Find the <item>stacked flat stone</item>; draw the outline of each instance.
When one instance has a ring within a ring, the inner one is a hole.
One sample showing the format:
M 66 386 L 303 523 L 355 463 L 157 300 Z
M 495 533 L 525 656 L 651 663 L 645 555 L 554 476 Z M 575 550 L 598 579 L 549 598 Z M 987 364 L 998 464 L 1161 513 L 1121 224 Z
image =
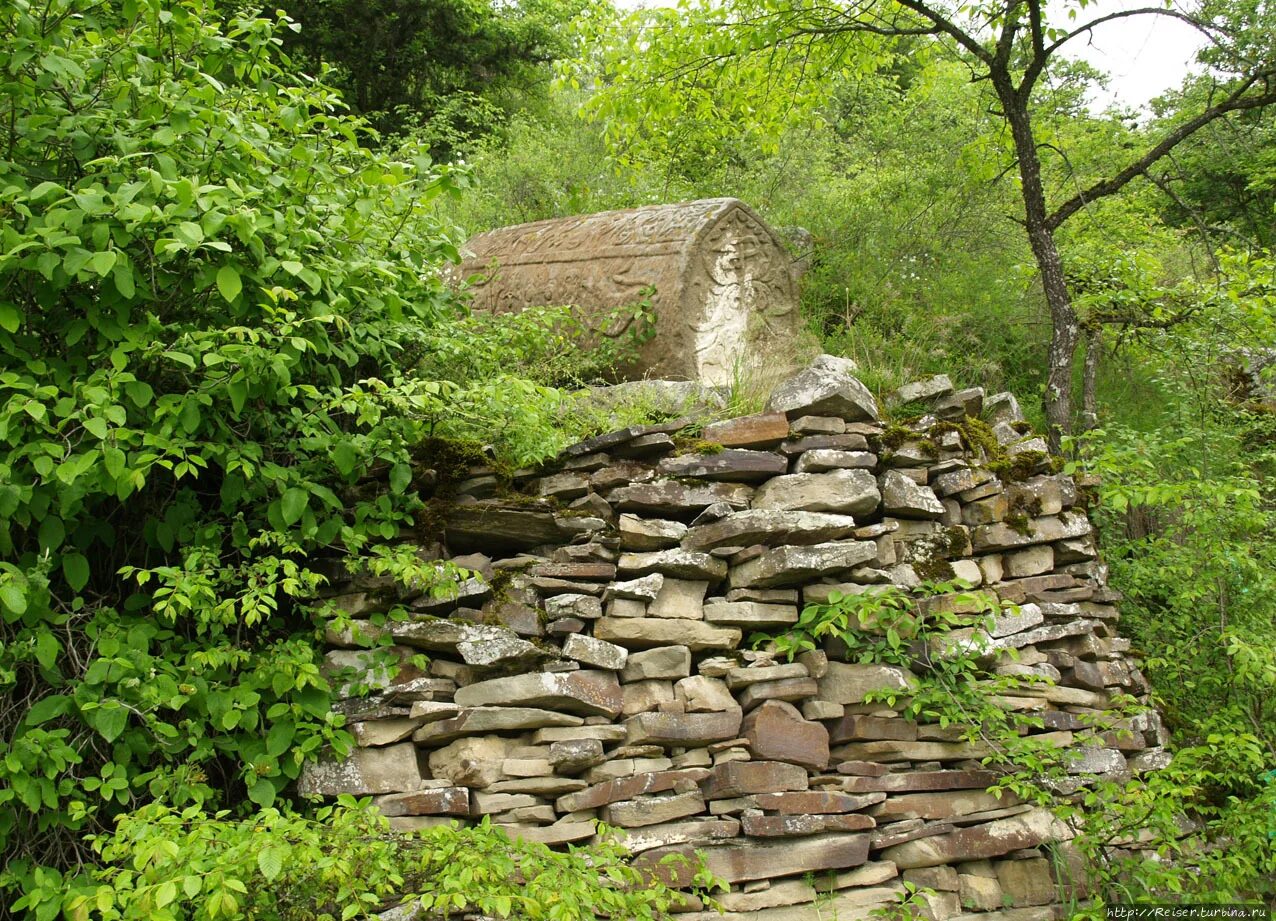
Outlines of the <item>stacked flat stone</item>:
M 476 574 L 451 598 L 381 592 L 375 584 L 350 583 L 335 600 L 355 618 L 354 628 L 329 632 L 328 667 L 363 669 L 341 707 L 360 746 L 348 760 L 311 766 L 301 781 L 302 793 L 370 795 L 399 830 L 488 817 L 513 835 L 552 845 L 591 841 L 598 820 L 622 829 L 637 865 L 676 886 L 688 886 L 689 875 L 664 857 L 699 854 L 732 888 L 721 900 L 728 919 L 855 918 L 898 898 L 907 881 L 926 888 L 932 917 L 1019 921 L 1056 917 L 1085 884 L 1067 829 L 1046 810 L 985 791 L 998 780 L 985 745 L 966 741 L 958 728 L 915 722 L 867 696 L 883 688 L 906 695 L 917 677 L 900 667 L 844 662 L 837 642 L 790 662 L 746 647 L 753 632 L 775 633 L 796 622 L 803 604 L 957 576 L 1018 607 L 982 637 L 991 666 L 1001 673 L 1044 678 L 999 703 L 1039 718 L 1038 739 L 1071 751 L 1072 792 L 1100 777 L 1119 779 L 1168 764 L 1165 732 L 1154 710 L 1127 721 L 1122 731 L 1097 734 L 1086 728 L 1117 694 L 1146 698 L 1148 688 L 1115 629 L 1118 613 L 1075 481 L 1056 473 L 1040 439 L 1027 432 L 1013 396 L 955 389 L 942 377 L 908 386 L 890 401 L 925 413 L 905 426 L 882 424 L 875 400 L 842 360 L 826 356 L 775 391 L 764 413 L 709 424 L 692 439 L 678 435 L 685 422 L 629 428 L 575 444 L 548 468 L 515 474 L 510 495 L 488 470 L 475 469 L 443 512 L 445 552 Z M 996 464 L 956 423 L 979 415 L 1001 444 Z M 415 617 L 376 628 L 365 617 L 395 602 L 407 603 Z M 687 921 L 722 917 L 687 899 Z M 404 664 L 392 677 L 373 660 L 388 653 Z M 392 644 L 374 653 L 359 645 L 388 633 Z M 430 657 L 424 670 L 409 661 L 422 651 Z M 721 450 L 680 452 L 686 442 Z

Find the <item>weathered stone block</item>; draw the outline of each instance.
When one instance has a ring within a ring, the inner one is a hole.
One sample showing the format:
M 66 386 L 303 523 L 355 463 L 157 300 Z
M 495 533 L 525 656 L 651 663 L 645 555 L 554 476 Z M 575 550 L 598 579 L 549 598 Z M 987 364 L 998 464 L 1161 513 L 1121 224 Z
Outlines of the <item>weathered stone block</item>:
M 1067 828 L 1046 809 L 1035 809 L 1029 812 L 941 835 L 916 840 L 886 848 L 881 856 L 902 868 L 935 866 L 962 861 L 1001 856 L 1022 848 L 1035 847 L 1051 841 L 1064 840 L 1070 836 Z
M 670 747 L 700 747 L 717 742 L 735 738 L 739 735 L 742 716 L 740 709 L 709 713 L 641 713 L 625 721 L 628 745 L 652 744 Z
M 618 565 L 622 573 L 641 575 L 657 572 L 674 579 L 716 581 L 726 577 L 727 567 L 724 561 L 705 553 L 676 548 L 646 553 L 626 553 L 621 556 Z
M 433 789 L 386 795 L 377 797 L 372 802 L 386 817 L 399 816 L 453 815 L 458 816 L 470 815 L 469 789 L 463 787 L 443 787 Z
M 865 831 L 876 827 L 876 822 L 872 817 L 861 814 L 781 815 L 756 815 L 746 814 L 741 818 L 742 830 L 748 837 L 779 838 L 796 837 L 835 832 Z
M 615 802 L 602 807 L 602 819 L 607 824 L 626 828 L 647 826 L 671 821 L 703 813 L 706 801 L 697 789 L 683 793 L 643 796 L 630 800 Z
M 799 711 L 789 703 L 769 699 L 744 716 L 741 731 L 749 743 L 749 749 L 757 758 L 796 763 L 815 770 L 823 770 L 829 763 L 829 737 L 827 729 L 821 724 L 803 719 Z
M 674 477 L 728 482 L 757 483 L 788 471 L 787 459 L 778 454 L 762 451 L 735 449 L 727 449 L 717 453 L 682 455 L 666 458 L 660 462 L 658 469 L 661 474 Z
M 887 691 L 906 693 L 917 685 L 917 678 L 913 673 L 903 667 L 871 664 L 854 664 L 829 661 L 827 674 L 819 680 L 819 694 L 821 699 L 840 704 L 861 704 L 870 692 Z
M 711 649 L 733 649 L 739 644 L 742 634 L 738 628 L 721 627 L 698 621 L 650 618 L 613 618 L 605 617 L 595 623 L 594 636 L 632 650 L 666 646 L 682 645 L 692 651 L 701 651 Z
M 356 749 L 343 761 L 328 759 L 310 763 L 304 767 L 297 785 L 298 793 L 304 796 L 334 796 L 345 793 L 358 796 L 417 791 L 423 784 L 415 747 L 409 742 L 378 748 Z
M 704 427 L 702 437 L 707 442 L 719 444 L 731 448 L 750 448 L 769 447 L 788 437 L 790 428 L 787 416 L 783 412 L 771 411 L 712 423 Z
M 795 545 L 827 542 L 852 535 L 857 526 L 853 516 L 826 513 L 763 508 L 756 508 L 733 513 L 715 522 L 692 527 L 682 542 L 686 548 L 706 551 L 721 547 L 739 547 L 757 544 L 774 545 L 778 544 Z
M 869 471 L 858 469 L 840 469 L 824 473 L 799 473 L 775 477 L 759 488 L 753 502 L 754 509 L 764 509 L 835 513 L 854 516 L 866 516 L 878 507 L 881 497 L 877 481 Z
M 938 519 L 944 515 L 944 507 L 929 486 L 916 483 L 897 470 L 888 470 L 880 479 L 882 507 L 885 514 L 901 518 L 918 519 Z
M 451 276 L 459 281 L 479 274 L 483 280 L 470 288 L 477 311 L 502 313 L 542 304 L 578 304 L 585 308 L 587 321 L 603 324 L 611 311 L 632 308 L 645 284 L 652 286 L 653 334 L 633 360 L 618 370 L 625 378 L 666 377 L 716 387 L 730 386 L 742 367 L 754 372 L 773 362 L 773 342 L 797 340 L 800 328 L 796 274 L 782 240 L 745 204 L 734 198 L 717 198 L 685 203 L 665 204 L 552 219 L 498 228 L 473 236 L 462 249 L 463 260 Z
M 455 702 L 463 707 L 510 704 L 557 709 L 569 713 L 588 715 L 616 716 L 621 712 L 622 702 L 619 684 L 613 672 L 581 670 L 569 673 L 534 673 L 488 680 L 457 689 Z
M 876 402 L 870 391 L 859 381 L 843 372 L 812 367 L 783 383 L 773 391 L 767 405 L 767 410 L 785 413 L 790 419 L 808 415 L 830 415 L 853 421 L 876 421 L 879 417 Z
M 730 798 L 754 794 L 772 794 L 784 791 L 807 791 L 809 780 L 807 772 L 800 765 L 775 761 L 751 761 L 747 762 L 730 762 L 716 765 L 708 776 L 701 782 L 706 798 L 713 800 Z
M 687 646 L 676 645 L 655 648 L 629 654 L 621 673 L 622 682 L 630 682 L 651 679 L 677 679 L 689 676 L 691 671 L 691 652 Z
M 563 646 L 563 653 L 567 658 L 602 669 L 616 671 L 623 669 L 629 653 L 624 648 L 608 642 L 591 637 L 577 634 L 568 637 Z
M 733 567 L 730 572 L 729 583 L 733 588 L 746 587 L 772 587 L 798 585 L 826 576 L 844 573 L 876 557 L 877 549 L 874 543 L 866 541 L 827 542 L 804 547 L 787 546 L 765 551 L 756 557 Z

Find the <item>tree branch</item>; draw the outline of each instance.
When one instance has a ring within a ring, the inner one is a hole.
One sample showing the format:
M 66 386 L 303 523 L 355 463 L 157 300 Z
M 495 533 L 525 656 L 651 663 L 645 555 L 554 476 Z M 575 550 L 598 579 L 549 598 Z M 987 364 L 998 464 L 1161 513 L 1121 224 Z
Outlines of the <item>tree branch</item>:
M 1097 18 L 1074 29 L 1045 48 L 1043 53 L 1047 57 L 1053 54 L 1062 46 L 1080 35 L 1090 32 L 1096 27 L 1107 22 L 1142 15 L 1160 15 L 1183 21 L 1204 34 L 1213 41 L 1215 41 L 1214 31 L 1199 20 L 1180 11 L 1163 7 L 1144 7 L 1111 13 Z
M 896 0 L 900 5 L 913 11 L 924 18 L 932 22 L 943 32 L 949 35 L 959 44 L 976 57 L 991 67 L 995 64 L 994 56 L 974 38 L 923 0 Z
M 1259 108 L 1276 103 L 1276 89 L 1271 82 L 1276 73 L 1274 69 L 1258 74 L 1251 75 L 1225 100 L 1206 109 L 1168 134 L 1142 157 L 1112 177 L 1096 183 L 1058 206 L 1046 219 L 1046 227 L 1052 232 L 1069 217 L 1092 201 L 1114 194 L 1135 178 L 1146 173 L 1151 166 L 1200 129 L 1229 113 Z M 1248 91 L 1261 81 L 1265 89 L 1262 93 L 1247 95 Z

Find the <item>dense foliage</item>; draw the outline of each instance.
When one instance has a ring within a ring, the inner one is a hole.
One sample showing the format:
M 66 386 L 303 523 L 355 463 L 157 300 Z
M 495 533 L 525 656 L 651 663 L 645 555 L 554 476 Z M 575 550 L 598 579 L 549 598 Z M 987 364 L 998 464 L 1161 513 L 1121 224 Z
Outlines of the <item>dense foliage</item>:
M 612 850 L 569 856 L 509 843 L 489 830 L 390 840 L 376 816 L 351 804 L 310 815 L 287 794 L 306 757 L 349 744 L 319 665 L 322 585 L 335 566 L 362 567 L 446 591 L 456 572 L 383 545 L 400 539 L 416 508 L 414 476 L 439 438 L 466 443 L 509 465 L 536 461 L 595 424 L 560 387 L 596 378 L 616 356 L 578 352 L 579 320 L 560 307 L 497 322 L 468 317 L 438 277 L 462 233 L 507 223 L 656 201 L 735 194 L 792 234 L 807 261 L 803 308 L 828 350 L 854 357 L 879 391 L 932 371 L 1030 399 L 1044 389 L 1050 319 L 1019 215 L 1012 145 L 990 89 L 929 37 L 800 40 L 782 54 L 761 55 L 780 35 L 763 31 L 743 46 L 724 28 L 653 46 L 687 11 L 653 10 L 628 19 L 586 2 L 285 3 L 297 23 L 211 0 L 12 0 L 0 9 L 0 895 L 34 917 L 318 917 L 336 901 L 369 908 L 396 892 L 463 893 L 475 908 L 551 918 L 586 912 L 657 918 L 668 893 L 592 885 L 588 864 L 631 884 Z M 1101 475 L 1097 514 L 1124 618 L 1175 737 L 1174 767 L 1130 784 L 1096 787 L 1076 818 L 1095 862 L 1112 836 L 1154 829 L 1167 859 L 1105 866 L 1106 899 L 1184 891 L 1195 897 L 1272 896 L 1276 867 L 1276 633 L 1276 498 L 1271 354 L 1276 345 L 1276 203 L 1270 110 L 1216 121 L 1116 196 L 1080 210 L 1056 236 L 1096 373 L 1078 378 L 1099 428 L 1072 443 L 1075 469 Z M 1202 78 L 1159 100 L 1151 117 L 1088 105 L 1097 73 L 1062 60 L 1032 97 L 1045 184 L 1067 194 L 1101 179 L 1115 159 L 1173 130 L 1211 98 Z M 1227 53 L 1269 60 L 1271 33 L 1244 27 L 1268 6 L 1237 0 L 1207 11 L 1232 26 Z M 975 672 L 959 667 L 960 707 L 981 707 Z M 845 606 L 810 616 L 846 632 Z M 938 691 L 924 699 L 942 719 L 955 699 Z M 526 888 L 483 868 L 521 866 Z M 1178 839 L 1184 813 L 1200 821 L 1198 834 Z M 692 65 L 717 54 L 736 63 L 713 70 Z M 1031 771 L 1049 773 L 1042 756 L 1025 753 Z M 266 890 L 299 896 L 262 906 Z
M 85 835 L 108 833 L 116 816 L 157 798 L 177 808 L 269 807 L 320 747 L 348 745 L 317 662 L 323 611 L 313 600 L 333 561 L 371 557 L 412 518 L 412 451 L 425 437 L 477 440 L 517 462 L 556 449 L 552 390 L 508 372 L 501 354 L 534 363 L 548 326 L 489 346 L 484 374 L 456 373 L 454 355 L 468 333 L 437 275 L 454 246 L 429 210 L 431 199 L 457 189 L 458 176 L 423 159 L 400 163 L 358 144 L 359 123 L 335 112 L 335 93 L 292 69 L 279 50 L 281 23 L 248 15 L 225 21 L 205 3 L 48 1 L 7 5 L 0 21 L 0 214 L 4 214 L 0 273 L 0 633 L 0 893 L 29 890 L 42 918 L 92 858 Z M 408 575 L 445 590 L 450 574 L 419 562 Z
M 588 0 L 522 0 L 512 4 L 466 0 L 375 0 L 290 0 L 281 6 L 302 28 L 284 36 L 286 44 L 310 73 L 331 65 L 327 80 L 344 94 L 345 101 L 381 133 L 399 133 L 411 128 L 436 154 L 452 152 L 457 145 L 495 130 L 510 112 L 525 109 L 544 97 L 548 84 L 544 66 L 570 53 L 572 32 L 565 26 L 586 8 Z

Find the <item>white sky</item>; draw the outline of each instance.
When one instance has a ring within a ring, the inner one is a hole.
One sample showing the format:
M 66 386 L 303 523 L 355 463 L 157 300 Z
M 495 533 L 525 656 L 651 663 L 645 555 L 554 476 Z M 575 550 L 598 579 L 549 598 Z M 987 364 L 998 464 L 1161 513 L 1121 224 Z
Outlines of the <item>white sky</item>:
M 1111 75 L 1109 91 L 1095 95 L 1092 102 L 1100 109 L 1115 105 L 1142 109 L 1154 97 L 1180 84 L 1202 44 L 1201 34 L 1181 21 L 1162 16 L 1145 15 L 1103 24 L 1095 29 L 1089 37 L 1079 36 L 1069 44 L 1068 53 Z M 1095 0 L 1079 13 L 1078 22 L 1089 21 L 1111 12 L 1132 8 L 1157 6 L 1160 0 Z M 673 0 L 614 0 L 621 9 L 673 5 Z M 1064 4 L 1060 0 L 1051 0 L 1050 6 L 1060 10 Z M 1061 27 L 1068 23 L 1065 17 L 1057 15 L 1056 20 Z
M 1157 95 L 1180 84 L 1203 41 L 1201 34 L 1183 22 L 1163 16 L 1145 15 L 1103 24 L 1094 30 L 1090 39 L 1078 35 L 1067 50 L 1070 54 L 1111 75 L 1109 92 L 1096 95 L 1094 102 L 1100 107 L 1112 104 L 1141 108 Z M 1080 13 L 1087 21 L 1117 10 L 1155 6 L 1155 2 L 1140 0 L 1101 0 Z

